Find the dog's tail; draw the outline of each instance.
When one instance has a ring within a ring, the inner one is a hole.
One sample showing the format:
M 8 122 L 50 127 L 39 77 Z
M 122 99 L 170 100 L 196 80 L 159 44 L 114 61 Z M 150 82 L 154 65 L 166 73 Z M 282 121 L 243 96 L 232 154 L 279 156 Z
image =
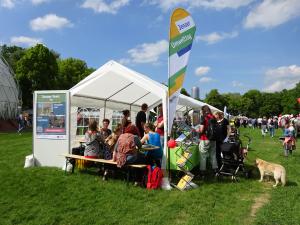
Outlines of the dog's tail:
M 286 184 L 286 171 L 284 167 L 282 169 L 281 180 L 282 186 L 285 186 Z

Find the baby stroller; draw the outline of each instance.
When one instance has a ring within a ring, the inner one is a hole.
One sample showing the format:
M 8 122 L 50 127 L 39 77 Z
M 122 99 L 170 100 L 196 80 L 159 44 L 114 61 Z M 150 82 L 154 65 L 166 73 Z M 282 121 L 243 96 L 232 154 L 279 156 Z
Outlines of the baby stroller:
M 223 143 L 221 146 L 221 156 L 222 164 L 219 170 L 216 175 L 219 179 L 220 176 L 230 176 L 233 181 L 237 181 L 237 176 L 239 172 L 243 172 L 244 176 L 248 178 L 250 174 L 249 173 L 245 168 L 244 164 L 244 160 L 248 152 L 249 146 L 251 142 L 251 138 L 249 136 L 245 135 L 244 135 L 248 140 L 246 147 L 242 147 L 242 142 L 239 137 L 236 133 L 234 133 L 229 137 L 228 142 Z

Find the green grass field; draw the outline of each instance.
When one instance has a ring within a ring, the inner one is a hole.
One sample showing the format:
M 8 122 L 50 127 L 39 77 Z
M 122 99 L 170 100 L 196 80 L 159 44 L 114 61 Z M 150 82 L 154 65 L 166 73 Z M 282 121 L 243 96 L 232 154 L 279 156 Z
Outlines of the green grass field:
M 282 224 L 293 225 L 300 224 L 300 176 L 300 148 L 294 152 L 293 157 L 283 158 L 281 143 L 277 140 L 281 133 L 277 130 L 277 135 L 273 140 L 269 137 L 261 138 L 259 130 L 242 129 L 241 134 L 249 133 L 253 140 L 247 163 L 252 165 L 255 157 L 282 164 L 287 170 L 288 183 L 286 187 L 272 188 L 273 181 L 259 184 L 256 170 L 252 179 L 241 178 L 237 184 L 225 179 L 219 183 L 213 179 L 204 182 L 199 180 L 200 188 L 184 192 L 176 190 L 168 191 L 151 191 L 127 184 L 122 180 L 116 180 L 102 181 L 101 177 L 76 171 L 73 175 L 65 175 L 64 171 L 56 168 L 37 168 L 23 169 L 25 156 L 31 154 L 32 148 L 32 133 L 26 133 L 22 135 L 12 134 L 0 134 L 0 147 L 2 156 L 0 158 L 0 225 L 17 224 L 43 224 L 68 224 L 72 225 L 95 224 L 212 224 L 240 225 L 245 224 L 278 225 Z

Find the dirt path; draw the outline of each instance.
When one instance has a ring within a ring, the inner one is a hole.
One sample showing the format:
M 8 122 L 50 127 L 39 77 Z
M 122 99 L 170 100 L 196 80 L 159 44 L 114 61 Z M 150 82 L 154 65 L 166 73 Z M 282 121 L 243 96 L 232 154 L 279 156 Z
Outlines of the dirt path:
M 251 211 L 249 215 L 245 220 L 244 223 L 245 225 L 249 225 L 253 223 L 255 219 L 256 215 L 256 214 L 260 208 L 264 206 L 264 205 L 270 201 L 270 194 L 267 189 L 266 191 L 265 189 L 265 193 L 260 194 L 259 196 L 254 199 L 254 203 L 251 208 Z

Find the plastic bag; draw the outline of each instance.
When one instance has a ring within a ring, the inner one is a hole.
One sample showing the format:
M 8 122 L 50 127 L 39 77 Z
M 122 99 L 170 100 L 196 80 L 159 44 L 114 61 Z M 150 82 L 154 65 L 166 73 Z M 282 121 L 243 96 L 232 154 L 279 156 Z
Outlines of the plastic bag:
M 32 153 L 31 155 L 29 155 L 25 157 L 25 163 L 24 168 L 29 168 L 34 166 L 34 157 Z

